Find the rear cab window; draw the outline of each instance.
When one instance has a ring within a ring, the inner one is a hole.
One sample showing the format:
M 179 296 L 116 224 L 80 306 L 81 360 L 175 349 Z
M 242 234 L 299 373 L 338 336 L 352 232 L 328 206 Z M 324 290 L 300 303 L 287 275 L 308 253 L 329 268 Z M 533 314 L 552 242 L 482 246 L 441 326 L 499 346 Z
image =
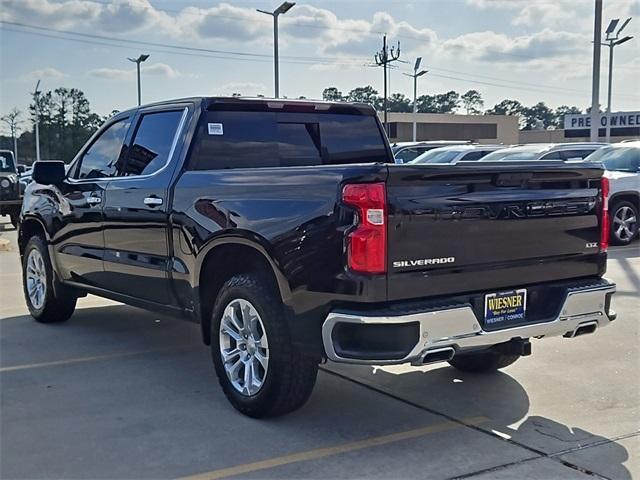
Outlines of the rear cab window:
M 198 127 L 188 166 L 188 170 L 214 170 L 221 169 L 329 165 L 378 162 L 387 163 L 391 161 L 382 132 L 374 116 L 361 114 L 313 113 L 298 113 L 263 111 L 235 111 L 215 110 L 204 112 Z

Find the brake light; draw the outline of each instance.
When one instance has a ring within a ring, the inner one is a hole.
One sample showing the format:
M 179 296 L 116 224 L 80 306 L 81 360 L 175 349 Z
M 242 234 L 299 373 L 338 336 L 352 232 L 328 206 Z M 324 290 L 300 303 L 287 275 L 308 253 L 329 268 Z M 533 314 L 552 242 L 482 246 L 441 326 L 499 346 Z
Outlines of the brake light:
M 369 183 L 367 184 L 349 184 L 343 187 L 342 198 L 344 203 L 357 209 L 358 213 L 358 222 L 356 227 L 348 234 L 347 239 L 348 266 L 351 270 L 364 273 L 385 273 L 387 256 L 386 221 L 387 214 L 386 209 L 386 191 L 384 183 Z
M 608 200 L 610 189 L 610 182 L 608 178 L 603 176 L 601 179 L 601 193 L 602 197 L 601 216 L 600 220 L 601 226 L 600 249 L 601 252 L 605 252 L 608 250 L 609 242 L 609 231 L 610 227 L 608 207 Z

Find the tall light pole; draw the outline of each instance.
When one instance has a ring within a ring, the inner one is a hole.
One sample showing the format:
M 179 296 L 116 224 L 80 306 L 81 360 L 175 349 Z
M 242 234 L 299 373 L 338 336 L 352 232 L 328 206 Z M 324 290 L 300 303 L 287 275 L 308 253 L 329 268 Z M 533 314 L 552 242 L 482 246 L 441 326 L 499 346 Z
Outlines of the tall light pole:
M 599 102 L 600 80 L 601 33 L 602 29 L 602 0 L 595 0 L 594 30 L 593 51 L 592 74 L 592 96 L 590 116 L 591 125 L 590 126 L 590 140 L 593 142 L 598 141 L 599 135 Z
M 140 64 L 148 59 L 150 55 L 146 54 L 142 54 L 136 59 L 128 58 L 129 61 L 136 63 L 137 69 L 137 90 L 138 106 L 142 105 L 141 104 L 141 87 L 140 68 Z
M 609 47 L 609 58 L 608 81 L 607 114 L 606 137 L 606 142 L 610 143 L 610 132 L 611 134 L 610 123 L 611 104 L 612 94 L 613 59 L 614 47 L 630 40 L 634 37 L 630 36 L 626 36 L 620 39 L 620 34 L 625 27 L 627 26 L 631 19 L 630 16 L 614 34 L 616 27 L 619 22 L 619 19 L 612 19 L 605 32 L 605 41 L 602 45 Z
M 428 70 L 424 70 L 418 71 L 421 63 L 422 57 L 418 57 L 415 62 L 413 74 L 404 73 L 404 75 L 408 76 L 413 78 L 413 142 L 417 142 L 417 79 L 428 72 Z
M 40 152 L 39 129 L 39 96 L 40 92 L 38 89 L 40 82 L 38 79 L 33 95 L 34 99 L 35 111 L 35 133 L 36 155 L 36 161 L 40 161 Z
M 275 98 L 279 98 L 279 74 L 278 29 L 278 19 L 279 15 L 283 14 L 290 10 L 295 4 L 295 2 L 291 2 L 285 1 L 276 9 L 272 12 L 257 9 L 258 12 L 269 15 L 273 17 L 274 35 L 274 94 Z

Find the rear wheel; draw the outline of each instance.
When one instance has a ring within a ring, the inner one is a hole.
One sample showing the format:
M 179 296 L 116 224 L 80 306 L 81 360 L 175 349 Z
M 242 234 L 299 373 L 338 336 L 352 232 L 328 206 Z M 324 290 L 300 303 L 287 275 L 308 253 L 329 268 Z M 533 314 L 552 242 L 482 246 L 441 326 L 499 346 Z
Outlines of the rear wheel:
M 33 236 L 28 241 L 23 258 L 23 286 L 25 298 L 29 311 L 36 321 L 43 323 L 50 323 L 66 321 L 70 318 L 75 309 L 77 297 L 55 278 L 45 241 L 40 236 Z
M 17 228 L 18 224 L 19 214 L 19 210 L 15 209 L 9 213 L 10 219 L 10 221 L 14 228 Z
M 213 310 L 211 334 L 211 345 L 213 361 L 219 381 L 227 398 L 233 406 L 243 414 L 257 418 L 281 415 L 297 409 L 307 401 L 314 387 L 318 366 L 315 360 L 302 354 L 292 343 L 284 315 L 283 307 L 278 294 L 268 281 L 257 274 L 243 274 L 234 276 L 225 283 L 220 291 Z
M 507 354 L 490 351 L 476 353 L 455 355 L 448 363 L 457 369 L 465 372 L 478 373 L 494 371 L 509 366 L 519 359 L 521 355 Z
M 611 239 L 612 243 L 620 245 L 627 245 L 635 238 L 638 232 L 638 210 L 637 206 L 630 202 L 626 201 L 622 201 L 615 204 L 611 211 Z

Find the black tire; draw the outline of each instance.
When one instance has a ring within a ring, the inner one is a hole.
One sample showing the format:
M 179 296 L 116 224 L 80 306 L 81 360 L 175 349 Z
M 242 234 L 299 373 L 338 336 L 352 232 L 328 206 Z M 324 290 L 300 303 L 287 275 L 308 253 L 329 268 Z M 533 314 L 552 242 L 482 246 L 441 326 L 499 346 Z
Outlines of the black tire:
M 638 206 L 631 202 L 627 201 L 619 201 L 614 204 L 610 211 L 610 240 L 612 244 L 619 245 L 627 245 L 633 241 L 638 235 Z M 636 221 L 627 225 L 627 227 L 630 233 L 625 229 L 620 229 L 621 224 L 616 223 L 616 215 L 625 215 L 626 214 L 627 218 L 635 217 Z
M 24 252 L 22 265 L 23 275 L 23 289 L 26 303 L 31 314 L 36 321 L 42 323 L 54 323 L 66 321 L 71 317 L 75 309 L 77 297 L 72 291 L 60 283 L 55 277 L 45 241 L 39 236 L 34 236 L 29 239 Z M 46 280 L 44 283 L 44 298 L 41 305 L 34 305 L 28 291 L 27 278 L 28 263 L 32 251 L 37 251 L 40 255 L 43 261 Z
M 212 315 L 211 334 L 211 349 L 213 361 L 219 382 L 229 402 L 239 411 L 248 416 L 256 418 L 271 417 L 288 413 L 300 408 L 308 399 L 315 384 L 318 368 L 318 361 L 302 354 L 292 343 L 279 294 L 269 281 L 256 274 L 241 274 L 232 277 L 224 283 L 215 302 Z M 245 300 L 253 306 L 260 317 L 268 342 L 268 350 L 269 362 L 262 385 L 254 395 L 243 394 L 234 387 L 226 372 L 220 350 L 220 326 L 225 308 L 236 299 Z
M 521 355 L 505 354 L 497 352 L 490 351 L 484 352 L 468 354 L 462 354 L 454 356 L 448 363 L 455 368 L 465 372 L 476 373 L 491 372 L 509 366 L 519 359 Z
M 9 213 L 10 219 L 10 221 L 14 228 L 17 228 L 18 224 L 19 216 L 19 211 L 17 210 L 13 210 Z

